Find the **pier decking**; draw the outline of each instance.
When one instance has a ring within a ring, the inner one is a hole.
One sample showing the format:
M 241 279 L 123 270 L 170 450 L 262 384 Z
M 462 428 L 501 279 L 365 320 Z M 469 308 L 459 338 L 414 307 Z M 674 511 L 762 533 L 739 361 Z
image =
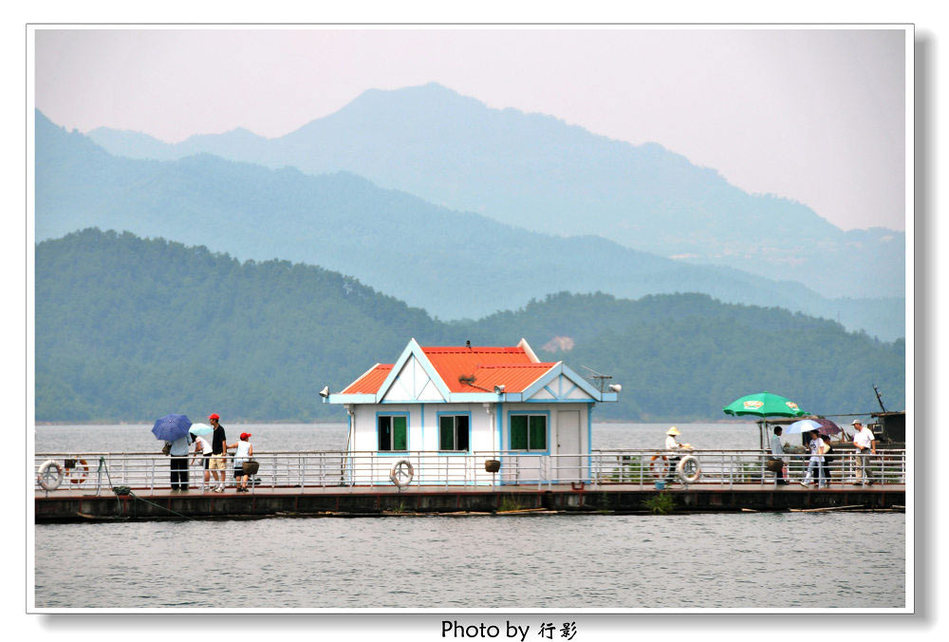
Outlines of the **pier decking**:
M 824 489 L 806 488 L 796 484 L 781 486 L 766 484 L 674 486 L 663 491 L 622 484 L 594 488 L 579 484 L 562 484 L 538 489 L 534 487 L 431 487 L 417 486 L 400 490 L 375 487 L 333 488 L 257 488 L 246 494 L 229 489 L 223 493 L 161 490 L 132 490 L 131 494 L 117 495 L 111 491 L 96 496 L 73 490 L 35 493 L 35 519 L 37 523 L 63 522 L 316 516 L 463 515 L 481 514 L 506 515 L 558 512 L 568 514 L 624 514 L 651 513 L 650 500 L 663 493 L 672 499 L 671 512 L 712 512 L 822 510 L 901 510 L 905 505 L 905 486 L 901 484 L 874 486 L 839 485 Z
M 62 522 L 234 518 L 297 516 L 465 515 L 478 514 L 506 515 L 559 513 L 572 514 L 818 510 L 900 510 L 905 506 L 906 454 L 903 450 L 882 451 L 872 456 L 848 455 L 835 461 L 829 469 L 829 487 L 822 489 L 796 484 L 805 474 L 807 455 L 786 455 L 788 485 L 777 485 L 765 466 L 768 454 L 759 450 L 694 451 L 702 470 L 691 483 L 676 483 L 660 491 L 654 482 L 668 475 L 661 451 L 623 450 L 568 456 L 526 456 L 522 453 L 492 452 L 445 457 L 429 452 L 408 452 L 386 458 L 371 454 L 329 452 L 260 454 L 259 477 L 248 493 L 236 493 L 230 469 L 227 477 L 231 486 L 223 493 L 203 492 L 200 487 L 204 472 L 199 462 L 190 464 L 188 491 L 173 491 L 169 481 L 169 458 L 149 453 L 37 453 L 34 460 L 38 472 L 55 465 L 66 471 L 57 487 L 46 491 L 39 481 L 49 482 L 38 473 L 34 502 L 34 522 Z M 412 462 L 413 476 L 400 487 L 389 478 L 398 463 Z M 854 484 L 863 474 L 876 481 L 870 487 Z M 488 471 L 490 461 L 500 462 L 497 474 Z

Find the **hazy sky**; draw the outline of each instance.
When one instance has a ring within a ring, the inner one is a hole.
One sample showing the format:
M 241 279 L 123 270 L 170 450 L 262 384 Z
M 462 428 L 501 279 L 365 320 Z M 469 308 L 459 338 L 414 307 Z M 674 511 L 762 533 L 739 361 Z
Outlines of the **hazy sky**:
M 281 136 L 342 107 L 368 88 L 392 89 L 435 81 L 494 107 L 546 113 L 599 134 L 633 143 L 657 142 L 698 164 L 715 168 L 732 183 L 749 192 L 771 193 L 798 200 L 843 229 L 883 226 L 902 230 L 905 226 L 905 32 L 899 29 L 649 29 L 630 27 L 588 28 L 294 28 L 289 29 L 39 30 L 35 42 L 35 105 L 57 124 L 85 131 L 100 126 L 141 131 L 173 143 L 196 133 L 220 133 L 240 126 L 267 137 Z

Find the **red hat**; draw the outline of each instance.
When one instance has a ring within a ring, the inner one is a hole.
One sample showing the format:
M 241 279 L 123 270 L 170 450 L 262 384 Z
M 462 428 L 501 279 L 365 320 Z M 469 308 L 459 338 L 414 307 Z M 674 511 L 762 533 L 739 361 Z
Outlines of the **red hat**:
M 209 415 L 208 419 L 211 420 L 211 419 L 218 420 L 220 419 L 220 416 L 216 413 L 212 413 L 214 414 Z
M 245 440 L 251 437 L 252 435 L 251 433 L 247 433 L 245 432 L 240 434 L 240 438 L 241 440 Z

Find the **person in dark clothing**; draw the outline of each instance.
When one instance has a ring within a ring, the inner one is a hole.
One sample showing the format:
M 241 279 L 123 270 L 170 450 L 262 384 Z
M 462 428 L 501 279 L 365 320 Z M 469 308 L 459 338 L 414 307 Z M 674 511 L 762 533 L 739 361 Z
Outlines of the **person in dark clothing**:
M 226 461 L 227 451 L 226 436 L 224 428 L 219 422 L 220 417 L 217 413 L 213 413 L 208 418 L 210 423 L 213 428 L 212 439 L 212 453 L 209 468 L 216 483 L 212 490 L 214 492 L 223 492 L 226 479 Z
M 821 478 L 823 478 L 828 485 L 831 479 L 831 465 L 837 456 L 832 454 L 833 448 L 830 437 L 828 435 L 824 440 L 826 447 L 825 453 L 821 467 Z

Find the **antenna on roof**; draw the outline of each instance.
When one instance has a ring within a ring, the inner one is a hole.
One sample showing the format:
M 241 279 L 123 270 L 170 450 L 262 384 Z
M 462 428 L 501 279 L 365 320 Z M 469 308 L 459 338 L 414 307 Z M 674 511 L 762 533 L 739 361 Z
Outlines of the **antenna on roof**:
M 587 366 L 583 365 L 582 367 L 591 373 L 588 378 L 592 379 L 599 392 L 605 392 L 609 381 L 613 377 L 610 375 L 606 375 L 598 372 Z
M 883 404 L 882 400 L 882 396 L 877 387 L 874 383 L 873 388 L 875 392 L 878 403 L 880 407 L 883 412 L 887 412 L 886 409 Z

